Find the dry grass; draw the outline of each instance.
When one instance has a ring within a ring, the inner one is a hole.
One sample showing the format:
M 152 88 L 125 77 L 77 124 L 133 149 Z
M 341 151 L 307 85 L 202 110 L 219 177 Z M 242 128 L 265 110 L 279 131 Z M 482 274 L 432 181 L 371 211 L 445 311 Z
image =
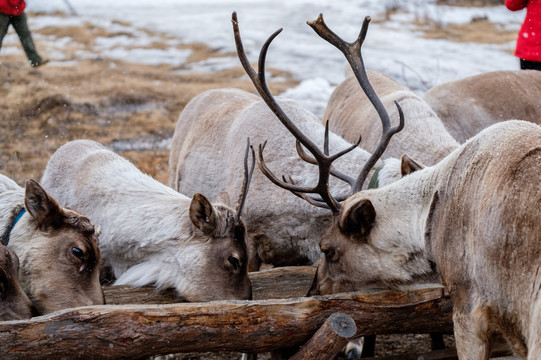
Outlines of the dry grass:
M 425 22 L 416 24 L 418 28 L 424 31 L 426 39 L 444 39 L 459 42 L 467 42 L 493 44 L 505 44 L 516 40 L 517 32 L 514 30 L 508 30 L 501 26 L 491 23 L 485 18 L 473 19 L 470 23 L 462 24 L 452 24 L 444 26 L 433 22 L 428 24 Z
M 438 0 L 436 4 L 443 5 L 447 5 L 467 7 L 481 7 L 500 6 L 504 5 L 504 0 Z
M 506 29 L 502 24 L 494 24 L 488 21 L 487 17 L 473 18 L 469 23 L 461 24 L 452 24 L 444 25 L 439 22 L 429 18 L 424 14 L 421 7 L 413 24 L 417 30 L 422 31 L 426 39 L 443 39 L 456 42 L 467 42 L 489 44 L 506 44 L 516 40 L 517 35 L 517 31 Z M 444 5 L 470 7 L 480 7 L 503 6 L 503 0 L 440 0 L 437 4 Z M 377 22 L 384 23 L 389 20 L 395 14 L 404 11 L 403 4 L 398 1 L 390 3 L 386 11 L 381 18 L 376 20 Z
M 49 157 L 58 147 L 71 140 L 81 138 L 92 139 L 107 145 L 123 140 L 129 143 L 142 139 L 157 142 L 171 137 L 179 114 L 190 99 L 201 92 L 212 88 L 233 87 L 254 91 L 250 81 L 241 78 L 245 73 L 239 68 L 211 73 L 191 73 L 178 71 L 188 64 L 153 66 L 103 58 L 78 60 L 75 66 L 61 66 L 49 65 L 36 69 L 30 68 L 21 50 L 20 54 L 2 56 L 0 66 L 0 117 L 3 127 L 0 137 L 0 172 L 21 184 L 28 178 L 40 178 Z M 91 50 L 96 36 L 113 36 L 104 29 L 83 23 L 81 27 L 48 27 L 38 32 L 56 38 L 72 36 L 69 46 L 63 46 L 62 50 L 68 59 L 74 58 L 77 50 Z M 166 184 L 167 178 L 168 151 L 163 149 L 150 149 L 142 151 L 129 151 L 122 154 L 131 160 L 141 169 Z M 225 56 L 204 45 L 196 43 L 181 46 L 193 50 L 188 62 L 195 62 L 212 57 Z M 277 93 L 296 85 L 296 81 L 291 80 L 271 85 L 272 90 Z M 164 42 L 151 44 L 157 48 L 165 48 L 167 36 L 163 36 Z M 288 74 L 272 70 L 276 74 L 289 78 Z

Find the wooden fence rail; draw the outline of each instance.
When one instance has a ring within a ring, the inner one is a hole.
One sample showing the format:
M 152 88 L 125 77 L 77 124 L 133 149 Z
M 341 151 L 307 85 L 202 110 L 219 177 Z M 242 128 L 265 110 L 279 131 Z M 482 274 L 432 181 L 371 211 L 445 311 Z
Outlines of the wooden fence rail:
M 358 336 L 363 335 L 403 333 L 452 332 L 451 301 L 445 296 L 441 287 L 429 287 L 400 291 L 383 291 L 371 293 L 348 293 L 325 296 L 267 300 L 237 301 L 217 301 L 204 303 L 138 304 L 91 306 L 63 310 L 48 315 L 20 321 L 0 322 L 0 359 L 13 359 L 138 359 L 152 355 L 185 352 L 216 351 L 230 351 L 256 353 L 301 346 L 314 334 L 333 313 L 339 312 L 349 315 L 355 322 Z M 284 269 L 269 273 L 277 280 L 269 282 L 279 287 L 290 283 L 291 274 L 284 276 Z M 306 292 L 305 285 L 301 285 L 296 291 Z M 165 293 L 174 302 L 174 295 Z M 291 270 L 297 275 L 299 270 Z M 116 303 L 124 302 L 116 298 Z M 150 291 L 144 297 L 149 298 Z

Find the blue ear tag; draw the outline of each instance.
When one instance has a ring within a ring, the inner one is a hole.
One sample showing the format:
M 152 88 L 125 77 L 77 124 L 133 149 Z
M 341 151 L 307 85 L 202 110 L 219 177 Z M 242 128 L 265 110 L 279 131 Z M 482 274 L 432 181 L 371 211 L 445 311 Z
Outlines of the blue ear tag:
M 13 229 L 17 223 L 26 212 L 26 210 L 23 206 L 23 208 L 19 213 L 15 219 L 8 233 L 8 235 L 6 243 L 3 245 L 7 246 L 9 243 L 10 238 L 10 234 Z

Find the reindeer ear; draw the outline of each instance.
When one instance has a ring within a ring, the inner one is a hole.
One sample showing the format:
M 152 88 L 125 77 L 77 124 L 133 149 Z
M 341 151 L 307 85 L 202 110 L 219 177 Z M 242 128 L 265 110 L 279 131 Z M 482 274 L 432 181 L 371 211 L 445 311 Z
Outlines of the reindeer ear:
M 357 203 L 349 208 L 342 219 L 342 230 L 347 233 L 351 234 L 355 234 L 363 237 L 367 236 L 375 220 L 376 212 L 370 200 L 366 199 L 362 199 Z
M 218 194 L 214 200 L 215 203 L 221 203 L 229 207 L 231 206 L 230 203 L 231 203 L 229 193 L 224 190 Z
M 51 196 L 33 179 L 28 179 L 25 184 L 25 207 L 30 215 L 38 222 L 38 227 L 42 230 L 59 227 L 63 223 L 64 215 L 62 209 L 55 199 Z
M 210 234 L 214 229 L 216 224 L 215 213 L 212 205 L 208 199 L 200 193 L 196 193 L 193 197 L 190 206 L 189 214 L 192 222 L 195 226 L 206 234 Z
M 410 157 L 406 154 L 403 154 L 401 158 L 401 173 L 402 177 L 407 175 L 424 168 L 425 166 L 422 164 L 416 161 Z

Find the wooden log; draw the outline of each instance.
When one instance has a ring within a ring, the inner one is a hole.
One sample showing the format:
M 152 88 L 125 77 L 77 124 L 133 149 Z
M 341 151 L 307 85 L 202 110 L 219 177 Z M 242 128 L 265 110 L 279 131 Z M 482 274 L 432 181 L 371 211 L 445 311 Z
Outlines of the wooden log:
M 334 359 L 337 354 L 345 347 L 349 339 L 353 337 L 357 331 L 357 329 L 354 321 L 350 316 L 343 313 L 333 313 L 316 332 L 306 344 L 302 346 L 296 354 L 289 359 L 292 360 L 302 360 L 306 359 L 319 360 L 329 360 Z
M 311 285 L 317 268 L 309 266 L 295 266 L 293 267 L 284 267 L 248 273 L 252 284 L 253 300 L 298 298 L 306 296 Z M 106 301 L 106 304 L 114 305 L 131 304 L 169 304 L 183 302 L 182 298 L 178 297 L 173 289 L 157 290 L 152 286 L 136 288 L 125 285 L 116 285 L 103 287 Z
M 305 297 L 308 293 L 318 267 L 306 266 L 294 266 L 290 267 L 284 267 L 248 273 L 252 284 L 253 300 L 276 299 L 285 299 Z
M 231 351 L 253 353 L 267 352 L 276 349 L 299 346 L 305 343 L 333 312 L 342 312 L 354 318 L 358 330 L 356 336 L 379 334 L 404 333 L 448 332 L 452 331 L 451 304 L 449 298 L 444 296 L 442 287 L 417 289 L 406 291 L 386 291 L 371 293 L 350 293 L 294 299 L 243 301 L 223 301 L 158 305 L 114 305 L 92 306 L 68 309 L 27 320 L 0 322 L 0 359 L 48 359 L 52 358 L 119 359 L 141 358 L 152 355 L 186 352 L 213 351 Z

